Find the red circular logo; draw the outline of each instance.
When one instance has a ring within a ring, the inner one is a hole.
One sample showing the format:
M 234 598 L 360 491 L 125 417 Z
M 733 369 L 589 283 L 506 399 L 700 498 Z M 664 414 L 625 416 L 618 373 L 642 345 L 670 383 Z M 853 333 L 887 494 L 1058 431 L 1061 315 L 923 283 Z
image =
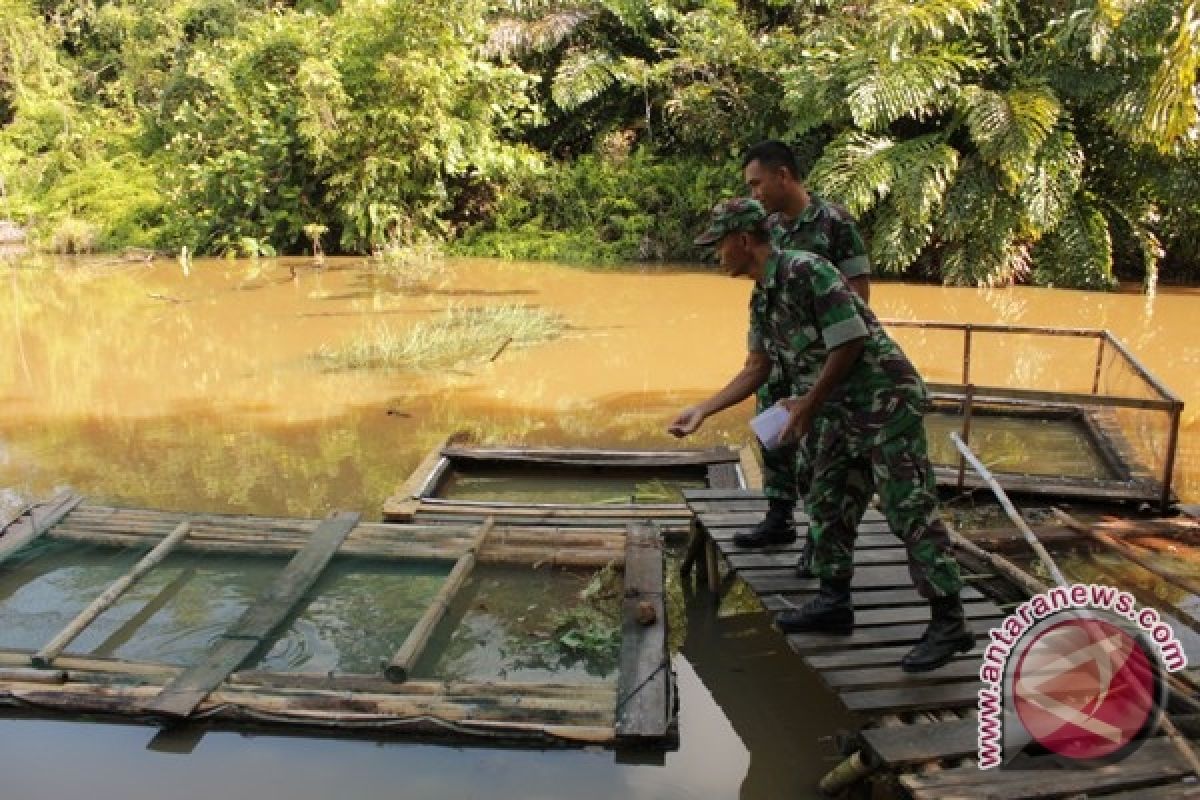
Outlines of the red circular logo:
M 1046 627 L 1030 640 L 1012 673 L 1011 692 L 1018 717 L 1031 738 L 1052 752 L 1072 759 L 1091 760 L 1110 756 L 1138 739 L 1159 709 L 1160 683 L 1155 660 L 1148 656 L 1139 639 L 1110 623 L 1093 617 L 1072 617 Z

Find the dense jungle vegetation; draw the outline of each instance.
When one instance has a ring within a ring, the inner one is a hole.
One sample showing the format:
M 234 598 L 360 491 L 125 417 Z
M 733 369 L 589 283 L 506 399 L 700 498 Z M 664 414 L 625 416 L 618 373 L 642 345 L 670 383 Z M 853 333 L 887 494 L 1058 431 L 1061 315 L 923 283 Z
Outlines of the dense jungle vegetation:
M 811 186 L 860 215 L 878 271 L 962 284 L 1028 283 L 1101 288 L 1119 279 L 1200 281 L 1200 0 L 459 0 L 447 7 L 421 0 L 81 0 L 0 0 L 0 216 L 29 227 L 37 245 L 63 252 L 136 246 L 204 254 L 363 253 L 435 243 L 453 252 L 588 261 L 694 259 L 689 239 L 715 198 L 740 191 L 739 152 L 757 139 L 776 136 L 795 143 Z

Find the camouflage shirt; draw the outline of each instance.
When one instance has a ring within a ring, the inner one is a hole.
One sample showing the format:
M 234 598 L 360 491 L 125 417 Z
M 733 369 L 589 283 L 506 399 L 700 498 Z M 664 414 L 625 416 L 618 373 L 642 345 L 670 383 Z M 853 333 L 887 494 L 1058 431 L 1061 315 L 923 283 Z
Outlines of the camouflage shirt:
M 780 211 L 770 215 L 767 221 L 774 244 L 784 250 L 800 250 L 814 253 L 831 262 L 848 279 L 870 274 L 870 264 L 865 245 L 852 215 L 843 207 L 829 202 L 814 194 L 810 194 L 810 203 L 800 215 L 789 222 Z M 765 300 L 757 285 L 751 294 L 751 314 L 761 310 Z M 763 350 L 763 344 L 755 339 L 752 326 L 749 344 L 749 350 Z
M 873 313 L 851 289 L 828 260 L 808 252 L 775 250 L 767 261 L 763 281 L 754 289 L 764 297 L 761 306 L 751 308 L 751 341 L 760 340 L 773 365 L 781 370 L 798 394 L 809 391 L 832 350 L 856 339 L 865 339 L 863 354 L 843 383 L 830 396 L 821 413 L 822 418 L 839 417 L 861 434 L 871 436 L 903 428 L 912 418 L 919 420 L 928 396 L 923 381 L 898 345 L 888 336 Z

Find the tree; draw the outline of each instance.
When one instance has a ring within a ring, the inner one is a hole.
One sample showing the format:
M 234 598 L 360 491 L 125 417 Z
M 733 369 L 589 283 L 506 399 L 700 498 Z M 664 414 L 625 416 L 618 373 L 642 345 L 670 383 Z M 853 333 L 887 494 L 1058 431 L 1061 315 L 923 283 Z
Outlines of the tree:
M 951 283 L 1002 284 L 1033 278 L 1039 282 L 1100 287 L 1113 285 L 1114 236 L 1138 242 L 1148 280 L 1153 279 L 1158 250 L 1147 207 L 1159 182 L 1126 158 L 1144 191 L 1122 191 L 1106 177 L 1100 161 L 1117 142 L 1140 156 L 1147 147 L 1171 149 L 1196 136 L 1196 119 L 1183 111 L 1179 96 L 1154 87 L 1186 85 L 1195 105 L 1195 72 L 1166 61 L 1180 56 L 1181 33 L 1168 53 L 1151 34 L 1153 18 L 1164 28 L 1182 31 L 1188 18 L 1164 16 L 1169 2 L 1091 2 L 1061 16 L 1049 15 L 1041 4 L 971 0 L 882 1 L 833 14 L 808 37 L 785 82 L 793 136 L 824 129 L 832 139 L 810 175 L 812 184 L 868 218 L 873 259 L 885 270 L 924 269 Z

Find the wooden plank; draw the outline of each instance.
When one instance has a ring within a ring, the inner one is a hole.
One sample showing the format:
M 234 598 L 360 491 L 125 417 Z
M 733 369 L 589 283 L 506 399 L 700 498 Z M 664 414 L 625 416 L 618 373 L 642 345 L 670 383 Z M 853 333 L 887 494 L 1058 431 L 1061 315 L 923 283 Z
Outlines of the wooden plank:
M 1088 796 L 1101 795 L 1106 791 L 1135 789 L 1181 778 L 1189 773 L 1171 744 L 1163 739 L 1155 739 L 1145 743 L 1139 750 L 1119 763 L 1078 770 L 1034 768 L 1013 768 L 982 770 L 973 765 L 938 771 L 900 776 L 900 783 L 918 800 L 1049 800 L 1084 794 Z
M 671 717 L 670 666 L 666 632 L 667 618 L 663 598 L 663 553 L 660 537 L 652 524 L 630 525 L 628 532 L 622 617 L 622 631 L 616 717 L 616 731 L 619 740 L 630 741 L 661 739 L 669 733 Z M 647 606 L 654 611 L 655 618 L 646 623 Z
M 976 705 L 981 684 L 974 674 L 968 679 L 961 679 L 939 684 L 907 686 L 856 691 L 841 691 L 839 697 L 851 712 L 875 715 L 896 713 L 908 711 L 966 708 Z
M 458 560 L 437 593 L 384 670 L 385 676 L 392 682 L 403 682 L 407 680 L 412 668 L 427 644 L 436 626 L 448 609 L 454 597 L 468 578 L 476 563 L 477 556 L 494 525 L 494 518 L 488 518 L 481 526 L 470 547 Z
M 706 526 L 711 528 L 722 527 L 752 527 L 760 521 L 763 514 L 757 511 L 713 511 L 702 514 L 702 520 Z M 865 516 L 858 528 L 859 533 L 889 533 L 886 522 L 882 517 L 875 519 Z M 796 521 L 806 524 L 807 518 L 799 510 L 796 514 Z
M 176 676 L 144 709 L 148 712 L 180 717 L 188 715 L 285 620 L 293 607 L 316 580 L 345 538 L 358 522 L 360 514 L 351 512 L 334 512 L 321 523 L 306 546 L 290 560 L 271 586 L 267 587 L 202 661 Z
M 761 490 L 752 488 L 735 489 L 711 488 L 683 489 L 682 495 L 687 502 L 695 501 L 738 500 L 760 499 L 765 501 L 765 496 Z
M 973 712 L 968 718 L 936 723 L 870 728 L 860 732 L 868 749 L 879 762 L 891 768 L 941 759 L 962 757 L 974 755 L 978 748 L 978 718 Z
M 1144 786 L 1135 790 L 1103 795 L 1103 800 L 1195 800 L 1200 794 L 1200 787 L 1194 782 L 1174 781 L 1170 783 L 1154 786 Z
M 630 518 L 638 519 L 651 518 L 671 518 L 690 519 L 691 515 L 684 504 L 669 503 L 651 504 L 611 504 L 597 505 L 512 503 L 496 501 L 465 501 L 432 498 L 421 501 L 421 509 L 440 514 L 460 514 L 474 516 L 518 517 L 536 519 L 581 519 Z
M 786 637 L 791 650 L 801 655 L 853 648 L 871 648 L 903 644 L 914 645 L 923 634 L 927 626 L 923 624 L 909 624 L 886 626 L 857 628 L 849 635 L 838 635 L 822 633 L 793 634 Z M 985 638 L 989 629 L 995 626 L 995 620 L 967 620 L 967 627 L 976 635 L 977 639 Z
M 892 665 L 899 664 L 901 658 L 911 650 L 912 643 L 900 645 L 881 646 L 859 649 L 837 650 L 806 655 L 805 660 L 810 666 L 822 672 L 830 670 L 859 668 L 875 665 Z M 975 648 L 967 653 L 957 655 L 955 660 L 973 660 L 981 658 L 983 651 L 983 637 L 977 637 L 979 642 Z
M 773 552 L 798 551 L 802 544 L 801 537 L 807 535 L 807 527 L 798 525 L 797 532 L 797 540 L 790 544 L 750 549 L 738 547 L 732 543 L 733 536 L 739 532 L 752 530 L 750 527 L 731 528 L 706 528 L 714 541 L 720 544 L 722 548 L 734 553 Z M 886 548 L 895 548 L 900 545 L 900 541 L 890 534 L 860 534 L 855 541 L 855 550 L 862 550 Z
M 930 611 L 927 601 L 921 599 L 916 603 L 910 605 L 863 609 L 855 607 L 855 627 L 863 627 L 912 623 L 927 623 L 930 618 Z M 967 619 L 984 619 L 1001 620 L 1004 615 L 1002 611 L 989 601 L 964 603 L 964 610 Z M 784 608 L 798 608 L 803 601 L 794 601 L 789 605 Z
M 636 467 L 671 467 L 704 466 L 714 463 L 737 462 L 738 457 L 736 453 L 726 448 L 719 448 L 702 451 L 622 451 L 550 449 L 511 450 L 452 447 L 442 448 L 442 454 L 453 461 L 490 462 L 562 466 Z
M 874 608 L 882 608 L 919 606 L 927 602 L 914 588 L 906 589 L 858 589 L 853 592 L 853 600 L 856 610 L 864 610 Z M 803 603 L 806 599 L 815 595 L 817 591 L 815 585 L 812 589 L 799 593 L 779 593 L 763 595 L 760 599 L 767 611 L 780 611 Z M 961 599 L 966 602 L 984 599 L 975 587 L 964 586 L 960 594 Z
M 792 568 L 778 570 L 759 570 L 743 573 L 740 577 L 758 593 L 779 592 L 793 592 L 817 586 L 817 579 L 800 580 L 796 577 Z M 895 565 L 867 566 L 856 569 L 852 583 L 853 588 L 908 588 L 914 584 L 907 566 Z
M 9 524 L 3 531 L 0 537 L 0 562 L 35 540 L 55 525 L 83 501 L 83 497 L 68 489 L 61 492 L 49 501 L 33 506 L 26 515 Z
M 794 567 L 796 562 L 796 554 L 788 552 L 771 552 L 764 549 L 749 550 L 737 548 L 730 552 L 723 551 L 730 566 L 738 570 L 763 569 L 774 569 Z M 907 551 L 900 547 L 854 550 L 853 558 L 855 566 L 907 564 Z

